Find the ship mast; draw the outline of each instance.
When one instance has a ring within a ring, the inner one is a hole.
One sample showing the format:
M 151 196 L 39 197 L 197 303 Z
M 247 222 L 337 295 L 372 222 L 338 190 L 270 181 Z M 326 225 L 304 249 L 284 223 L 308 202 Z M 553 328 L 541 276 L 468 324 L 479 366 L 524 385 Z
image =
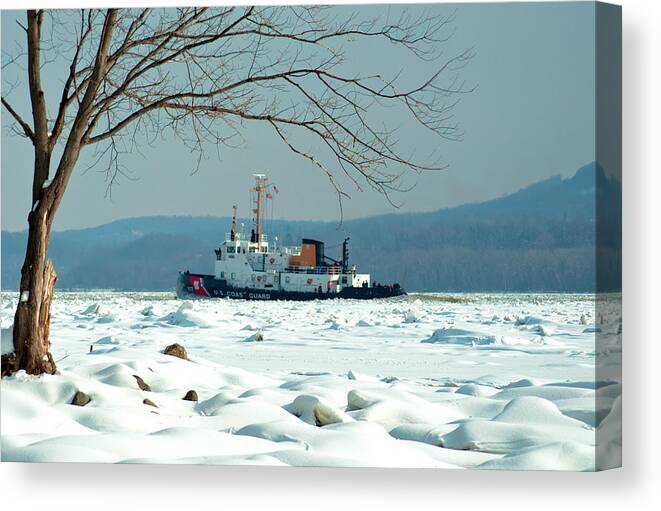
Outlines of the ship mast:
M 231 241 L 234 241 L 236 236 L 236 232 L 237 206 L 233 204 L 232 228 L 231 226 Z
M 262 193 L 266 192 L 266 177 L 262 174 L 255 174 L 255 187 L 252 191 L 256 192 L 255 203 L 255 208 L 252 210 L 255 215 L 255 228 L 257 244 L 257 251 L 261 253 L 261 247 L 262 231 L 261 227 L 262 205 Z

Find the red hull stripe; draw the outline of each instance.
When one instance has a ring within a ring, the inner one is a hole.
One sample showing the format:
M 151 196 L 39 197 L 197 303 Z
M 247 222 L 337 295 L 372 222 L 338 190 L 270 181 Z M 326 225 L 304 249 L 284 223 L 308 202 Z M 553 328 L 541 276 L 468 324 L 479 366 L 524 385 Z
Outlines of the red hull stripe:
M 190 277 L 190 285 L 192 286 L 195 293 L 200 296 L 208 297 L 210 296 L 204 287 L 202 282 L 201 277 L 192 275 Z

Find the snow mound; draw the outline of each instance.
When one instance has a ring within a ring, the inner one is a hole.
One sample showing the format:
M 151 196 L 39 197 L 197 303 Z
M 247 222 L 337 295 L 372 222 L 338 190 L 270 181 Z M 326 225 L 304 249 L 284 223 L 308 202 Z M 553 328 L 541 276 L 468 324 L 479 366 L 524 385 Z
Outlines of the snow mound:
M 538 324 L 534 326 L 529 330 L 532 332 L 543 337 L 551 336 L 554 332 L 553 328 L 548 325 L 542 324 Z
M 502 340 L 493 335 L 481 334 L 477 332 L 451 327 L 447 327 L 441 329 L 435 330 L 431 337 L 422 341 L 424 343 L 447 344 L 473 346 L 502 344 Z
M 497 399 L 510 400 L 523 396 L 533 396 L 543 398 L 554 402 L 560 400 L 584 397 L 591 397 L 595 395 L 595 391 L 591 389 L 553 385 L 545 385 L 541 386 L 526 386 L 507 388 L 492 396 Z
M 442 446 L 442 436 L 456 427 L 455 425 L 440 425 L 418 424 L 405 424 L 394 428 L 390 431 L 390 435 L 397 439 L 403 440 L 407 440 L 425 443 L 436 446 Z
M 411 324 L 412 323 L 421 323 L 424 318 L 424 314 L 417 310 L 409 310 L 404 314 L 403 323 Z
M 505 389 L 516 388 L 538 386 L 542 384 L 540 381 L 532 378 L 524 378 L 515 381 L 508 384 L 504 387 Z
M 277 443 L 282 448 L 271 455 L 288 465 L 302 466 L 383 467 L 431 467 L 456 468 L 456 466 L 443 460 L 438 448 L 416 442 L 403 442 L 392 437 L 380 426 L 366 422 L 344 422 L 331 424 L 320 428 L 312 426 L 302 421 L 276 421 L 268 423 L 251 425 L 237 431 L 236 435 L 247 435 Z
M 504 410 L 493 419 L 495 421 L 520 424 L 537 424 L 549 426 L 578 427 L 582 427 L 585 425 L 581 421 L 568 417 L 562 414 L 557 406 L 553 402 L 539 397 L 529 396 L 515 398 L 504 407 Z
M 501 458 L 490 460 L 478 466 L 478 468 L 485 469 L 514 470 L 553 470 L 576 471 L 594 471 L 594 447 L 576 442 L 554 442 L 545 445 L 526 448 L 518 452 L 508 454 Z
M 300 395 L 291 403 L 284 406 L 284 409 L 296 416 L 308 424 L 319 426 L 324 426 L 341 422 L 350 422 L 355 420 L 330 403 L 316 396 L 308 395 Z
M 98 303 L 93 303 L 95 304 L 90 304 L 82 313 L 82 314 L 87 315 L 102 315 L 107 313 L 108 312 L 106 308 L 102 304 Z
M 13 377 L 3 379 L 2 386 L 2 434 L 3 438 L 2 451 L 3 461 L 15 459 L 7 451 L 7 447 L 20 441 L 18 437 L 13 443 L 10 436 L 22 437 L 56 431 L 58 435 L 66 435 L 70 434 L 87 435 L 93 432 L 70 417 L 65 410 L 51 406 L 48 402 L 41 398 L 35 391 L 34 387 L 26 388 L 15 380 L 11 381 Z M 11 414 L 4 412 L 11 409 Z
M 195 407 L 196 411 L 202 415 L 207 416 L 212 416 L 218 414 L 222 408 L 237 399 L 238 395 L 226 390 L 216 394 L 212 397 L 198 403 Z
M 546 323 L 546 320 L 535 316 L 528 315 L 523 317 L 516 317 L 515 324 L 516 326 L 520 326 L 539 325 Z
M 350 369 L 347 373 L 347 377 L 349 380 L 360 381 L 378 381 L 378 378 L 372 377 L 374 376 L 367 375 L 351 370 Z
M 326 321 L 328 325 L 327 329 L 332 330 L 340 330 L 343 326 L 342 324 L 335 319 L 331 318 Z
M 97 340 L 94 344 L 101 345 L 119 345 L 120 343 L 121 342 L 114 337 L 112 336 L 106 336 Z
M 176 326 L 187 327 L 195 327 L 208 328 L 210 325 L 206 317 L 195 311 L 192 302 L 188 301 L 184 301 L 177 310 L 167 315 L 164 319 L 168 324 Z
M 452 405 L 439 403 L 432 403 L 407 392 L 391 388 L 380 392 L 352 389 L 347 396 L 347 413 L 356 420 L 374 422 L 380 424 L 389 430 L 399 425 L 410 423 L 445 424 L 463 416 Z
M 99 316 L 97 320 L 97 323 L 111 323 L 116 321 L 116 317 L 114 314 L 110 313 L 105 313 L 107 314 L 99 315 Z
M 497 393 L 499 390 L 489 386 L 481 385 L 470 383 L 471 384 L 466 384 L 460 387 L 456 390 L 456 394 L 459 394 L 476 397 L 486 397 L 491 396 Z
M 564 441 L 575 442 L 589 446 L 595 443 L 594 431 L 581 421 L 563 415 L 554 403 L 538 397 L 519 397 L 509 402 L 500 413 L 491 420 L 468 420 L 441 438 L 442 445 L 449 448 L 473 450 L 496 453 L 513 453 L 529 447 L 547 444 L 552 439 L 560 438 Z
M 506 454 L 515 452 L 528 447 L 544 445 L 548 443 L 550 439 L 561 438 L 565 440 L 588 445 L 594 445 L 595 433 L 582 427 L 562 427 L 543 425 L 532 423 L 525 424 L 511 423 L 502 421 L 472 420 L 460 425 L 454 430 L 444 435 L 441 439 L 443 446 L 447 448 Z

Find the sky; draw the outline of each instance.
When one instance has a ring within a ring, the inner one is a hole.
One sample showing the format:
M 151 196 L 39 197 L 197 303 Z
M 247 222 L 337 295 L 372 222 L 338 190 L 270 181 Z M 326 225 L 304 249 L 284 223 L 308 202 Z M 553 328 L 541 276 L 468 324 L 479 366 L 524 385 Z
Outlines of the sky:
M 461 99 L 454 112 L 464 134 L 462 142 L 439 141 L 435 138 L 404 134 L 403 141 L 419 152 L 439 151 L 448 166 L 447 170 L 406 175 L 404 183 L 413 186 L 412 190 L 392 196 L 399 207 L 395 208 L 378 192 L 347 190 L 351 197 L 343 203 L 344 219 L 388 213 L 430 211 L 502 196 L 553 175 L 571 176 L 581 166 L 595 159 L 595 32 L 593 3 L 549 3 L 441 4 L 431 8 L 455 14 L 454 35 L 447 45 L 448 55 L 472 47 L 476 53 L 461 75 L 475 90 Z M 85 148 L 56 218 L 54 230 L 92 227 L 123 218 L 157 215 L 230 216 L 232 203 L 239 205 L 239 215 L 248 216 L 249 194 L 253 173 L 264 173 L 280 190 L 273 203 L 273 218 L 336 221 L 341 217 L 337 199 L 326 177 L 311 163 L 291 153 L 265 128 L 254 124 L 243 127 L 244 141 L 237 147 L 212 152 L 193 175 L 190 151 L 181 144 L 167 137 L 123 159 L 131 177 L 122 179 L 113 187 L 112 197 L 107 197 L 104 175 L 94 169 L 84 172 L 93 160 Z M 1 151 L 1 222 L 3 230 L 25 230 L 30 206 L 32 159 L 30 142 L 10 133 L 11 119 L 3 108 Z M 348 65 L 360 70 L 365 65 L 387 70 L 399 67 L 412 82 L 429 74 L 429 66 L 413 63 L 381 46 L 365 46 L 350 52 Z M 24 19 L 24 12 L 2 11 L 2 51 L 11 49 L 25 36 L 15 19 Z M 28 118 L 30 113 L 27 86 L 14 87 L 8 96 L 14 106 Z M 46 68 L 43 79 L 47 95 L 61 86 L 57 73 Z M 397 111 L 383 122 L 401 123 Z M 8 91 L 7 74 L 3 71 L 3 96 Z M 601 161 L 605 168 L 617 164 L 613 161 Z M 352 7 L 356 9 L 377 9 L 381 6 Z M 422 7 L 410 5 L 402 8 L 415 10 Z

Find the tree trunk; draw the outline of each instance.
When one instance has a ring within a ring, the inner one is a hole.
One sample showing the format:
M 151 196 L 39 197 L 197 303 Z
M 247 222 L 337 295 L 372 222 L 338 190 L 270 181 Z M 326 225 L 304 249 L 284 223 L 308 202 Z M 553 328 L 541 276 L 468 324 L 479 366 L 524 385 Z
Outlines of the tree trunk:
M 56 366 L 50 351 L 49 329 L 50 325 L 50 308 L 57 276 L 51 261 L 46 259 L 51 226 L 50 209 L 42 194 L 42 200 L 29 215 L 28 241 L 25 260 L 21 272 L 20 297 L 14 320 L 13 333 L 13 342 L 15 351 L 14 370 L 24 369 L 28 374 L 38 375 L 43 373 L 54 374 Z
M 44 11 L 27 10 L 28 58 L 28 73 L 34 125 L 31 137 L 35 150 L 32 202 L 33 206 L 28 216 L 29 227 L 27 249 L 21 275 L 19 303 L 14 317 L 13 336 L 14 356 L 2 356 L 2 377 L 22 369 L 31 374 L 55 373 L 56 366 L 50 351 L 49 331 L 50 327 L 50 308 L 57 276 L 52 263 L 47 257 L 50 232 L 54 216 L 64 195 L 67 185 L 79 156 L 86 130 L 93 129 L 88 123 L 93 110 L 96 94 L 106 72 L 110 46 L 117 13 L 116 9 L 109 9 L 106 14 L 103 30 L 94 62 L 93 70 L 74 119 L 55 174 L 50 184 L 45 185 L 49 175 L 52 150 L 57 137 L 52 139 L 48 129 L 47 109 L 41 84 L 40 37 Z M 68 95 L 68 84 L 63 97 L 63 102 Z

